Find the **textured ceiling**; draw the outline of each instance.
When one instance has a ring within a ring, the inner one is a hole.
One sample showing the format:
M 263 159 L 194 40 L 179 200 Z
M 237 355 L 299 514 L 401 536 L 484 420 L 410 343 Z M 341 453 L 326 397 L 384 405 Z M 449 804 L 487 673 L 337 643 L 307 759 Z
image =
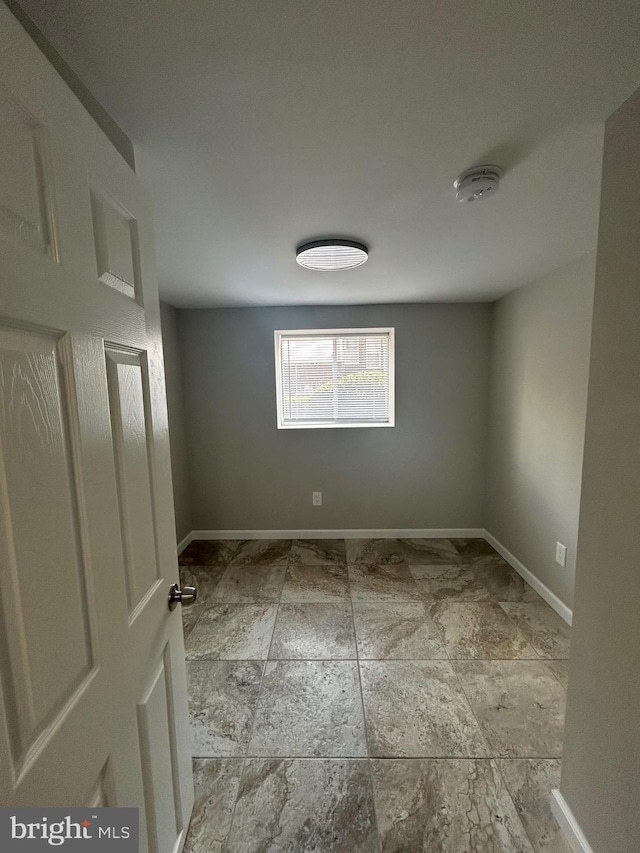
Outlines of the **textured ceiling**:
M 159 276 L 163 298 L 178 306 L 363 303 L 493 299 L 596 247 L 603 121 L 640 85 L 640 4 L 635 0 L 542 0 L 533 3 L 493 0 L 188 0 L 21 0 L 21 5 L 135 143 L 138 171 L 154 198 Z M 293 249 L 300 242 L 322 236 L 351 236 L 372 246 L 369 262 L 344 273 L 315 273 L 296 266 Z M 506 169 L 500 192 L 483 203 L 456 203 L 451 183 L 463 169 L 488 161 Z

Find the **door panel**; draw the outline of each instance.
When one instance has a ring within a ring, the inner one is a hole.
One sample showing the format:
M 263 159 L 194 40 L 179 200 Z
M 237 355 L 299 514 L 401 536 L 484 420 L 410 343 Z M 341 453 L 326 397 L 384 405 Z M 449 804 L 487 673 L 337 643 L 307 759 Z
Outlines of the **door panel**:
M 34 806 L 119 805 L 140 808 L 140 853 L 176 853 L 181 849 L 193 802 L 181 610 L 168 611 L 169 586 L 178 579 L 159 312 L 150 206 L 135 175 L 115 151 L 7 9 L 0 2 L 0 506 L 0 804 Z
M 174 706 L 173 685 L 171 677 L 169 648 L 166 647 L 159 667 L 154 675 L 149 689 L 138 706 L 138 715 L 140 746 L 144 769 L 143 776 L 145 783 L 145 799 L 149 836 L 155 835 L 154 841 L 159 853 L 170 853 L 172 847 L 161 840 L 177 837 L 183 829 L 183 818 L 179 795 L 180 787 L 179 770 L 176 751 L 175 722 L 172 710 Z M 167 750 L 166 743 L 171 743 L 171 748 Z
M 148 384 L 145 378 L 145 359 L 137 353 L 106 349 L 106 358 L 111 417 L 125 558 L 126 584 L 130 617 L 159 578 L 150 465 L 150 441 L 153 426 L 149 423 L 145 388 Z
M 114 783 L 111 763 L 109 758 L 101 770 L 97 779 L 93 785 L 90 793 L 86 800 L 87 807 L 114 807 L 116 804 L 114 793 Z
M 130 297 L 136 299 L 140 289 L 140 267 L 137 222 L 121 205 L 96 188 L 91 188 L 91 205 L 98 278 L 101 282 Z
M 0 148 L 4 155 L 0 162 L 0 232 L 5 239 L 14 240 L 57 260 L 56 231 L 52 192 L 52 180 L 47 133 L 8 90 L 0 83 Z
M 93 671 L 96 648 L 95 622 L 88 603 L 85 552 L 79 527 L 79 502 L 71 434 L 68 425 L 72 409 L 62 372 L 59 342 L 53 335 L 0 327 L 0 485 L 3 501 L 3 561 L 9 570 L 3 598 L 3 678 L 10 701 L 7 714 L 14 767 L 20 767 L 44 726 L 50 725 Z M 64 589 L 65 617 L 63 621 L 55 604 Z

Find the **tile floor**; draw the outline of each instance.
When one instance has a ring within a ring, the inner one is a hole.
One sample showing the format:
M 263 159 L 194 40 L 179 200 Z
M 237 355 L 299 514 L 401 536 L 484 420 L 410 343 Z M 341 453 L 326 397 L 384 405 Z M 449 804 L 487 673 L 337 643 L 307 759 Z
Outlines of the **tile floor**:
M 196 803 L 185 850 L 189 853 L 481 853 L 569 853 L 549 809 L 549 792 L 559 781 L 570 630 L 558 616 L 483 540 L 270 540 L 193 542 L 180 557 L 182 582 L 198 584 L 199 603 L 183 612 L 192 722 Z

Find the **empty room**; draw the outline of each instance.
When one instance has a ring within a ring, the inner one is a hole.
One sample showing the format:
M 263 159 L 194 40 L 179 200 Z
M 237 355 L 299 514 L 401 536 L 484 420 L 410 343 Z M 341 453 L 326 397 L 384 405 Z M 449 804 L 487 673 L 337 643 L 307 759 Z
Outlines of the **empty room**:
M 1 0 L 0 22 L 0 850 L 94 849 L 143 853 L 637 853 L 640 834 L 640 445 L 640 5 L 629 0 L 544 0 L 536 4 L 460 0 L 270 0 Z

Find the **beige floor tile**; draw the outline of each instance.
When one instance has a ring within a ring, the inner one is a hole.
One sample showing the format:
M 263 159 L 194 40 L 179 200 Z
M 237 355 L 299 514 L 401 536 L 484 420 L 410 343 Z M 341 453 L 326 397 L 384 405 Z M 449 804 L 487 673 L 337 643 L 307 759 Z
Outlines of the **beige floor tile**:
M 189 564 L 189 565 L 180 566 L 179 574 L 181 587 L 188 586 L 192 586 L 196 587 L 197 593 L 197 604 L 205 606 L 212 603 L 215 590 L 227 567 L 223 566 L 206 565 L 202 566 Z M 182 608 L 185 612 L 189 608 Z
M 348 565 L 376 565 L 381 566 L 388 565 L 411 564 L 416 565 L 457 562 L 459 555 L 454 545 L 447 539 L 398 539 L 346 539 L 347 557 Z
M 191 726 L 194 757 L 231 757 L 245 755 L 251 732 L 251 726 L 260 690 L 264 663 L 256 661 L 189 661 L 187 665 L 187 673 Z
M 571 853 L 571 849 L 551 811 L 550 802 L 551 791 L 560 785 L 560 761 L 553 759 L 497 759 L 496 764 L 500 771 L 536 853 Z
M 196 603 L 187 607 L 182 607 L 181 611 L 183 628 L 184 639 L 186 643 L 193 629 L 204 609 L 204 606 L 198 603 Z
M 444 601 L 430 609 L 435 624 L 441 630 L 446 651 L 450 659 L 537 659 L 537 654 L 495 601 L 472 602 Z
M 212 599 L 213 603 L 220 603 L 227 602 L 231 603 L 270 602 L 278 602 L 282 591 L 286 570 L 286 563 L 276 565 L 262 566 L 231 566 L 226 569 L 213 594 Z
M 415 760 L 372 760 L 372 768 L 375 799 L 382 853 L 534 853 L 508 792 L 494 762 L 487 760 L 461 759 L 419 759 Z
M 565 708 L 565 691 L 543 661 L 501 660 L 497 661 L 454 661 L 453 666 L 461 681 L 474 713 L 488 741 L 493 757 L 506 757 L 556 758 L 561 757 Z
M 310 603 L 280 604 L 269 657 L 273 659 L 300 659 L 307 660 L 356 659 L 356 649 L 354 629 L 351 607 L 348 602 L 338 604 Z
M 421 601 L 421 596 L 415 581 L 406 566 L 402 564 L 374 565 L 359 564 L 349 567 L 349 582 L 351 597 L 354 602 L 370 601 L 385 602 L 412 601 Z
M 188 660 L 263 660 L 267 658 L 276 619 L 277 605 L 254 604 L 223 604 L 209 607 L 205 609 L 186 642 L 186 656 Z
M 231 832 L 224 853 L 285 853 L 378 853 L 378 846 L 369 761 L 363 760 L 252 758 L 247 760 L 243 774 Z
M 374 757 L 483 757 L 488 755 L 488 747 L 450 663 L 442 661 L 413 661 L 360 661 L 360 667 L 369 754 Z
M 421 602 L 396 602 L 391 605 L 386 604 L 361 602 L 354 605 L 354 616 L 359 659 L 447 659 L 440 634 Z
M 320 566 L 311 566 L 289 565 L 287 571 L 281 599 L 282 603 L 306 602 L 329 603 L 349 600 L 348 578 L 346 568 L 338 565 Z
M 418 566 L 409 565 L 410 571 L 426 604 L 430 607 L 442 601 L 477 601 L 490 600 L 491 596 L 488 590 L 470 569 L 464 563 Z
M 289 561 L 289 566 L 316 566 L 337 565 L 346 567 L 346 545 L 344 539 L 323 539 L 319 540 L 293 540 Z
M 291 540 L 241 540 L 229 564 L 233 567 L 273 566 L 288 563 L 292 543 Z
M 451 538 L 450 541 L 455 547 L 463 561 L 468 563 L 487 556 L 497 556 L 497 552 L 487 541 L 482 538 Z
M 367 755 L 357 665 L 355 661 L 268 661 L 266 668 L 248 754 L 252 756 L 330 757 L 361 757 Z
M 569 668 L 569 660 L 546 660 L 545 662 L 550 670 L 552 671 L 566 690 L 568 688 Z
M 347 562 L 348 566 L 354 566 L 362 564 L 369 565 L 404 565 L 406 561 L 398 544 L 398 540 L 392 539 L 346 539 L 346 546 Z
M 400 553 L 406 563 L 414 566 L 425 565 L 432 565 L 438 563 L 448 564 L 460 561 L 460 555 L 454 544 L 446 538 L 429 539 L 425 538 L 395 539 Z
M 240 544 L 240 540 L 193 540 L 179 556 L 179 565 L 214 566 L 225 568 L 235 553 Z
M 243 764 L 243 759 L 197 759 L 193 762 L 194 768 L 195 802 L 183 853 L 221 853 L 223 844 L 229 832 L 240 781 Z
M 468 564 L 476 576 L 485 586 L 495 601 L 526 601 L 537 602 L 541 600 L 540 596 L 533 589 L 501 556 L 494 552 L 493 554 L 469 560 Z
M 570 650 L 570 628 L 564 620 L 541 598 L 538 602 L 504 602 L 500 604 L 502 608 L 533 647 L 541 658 L 550 659 L 568 659 Z

